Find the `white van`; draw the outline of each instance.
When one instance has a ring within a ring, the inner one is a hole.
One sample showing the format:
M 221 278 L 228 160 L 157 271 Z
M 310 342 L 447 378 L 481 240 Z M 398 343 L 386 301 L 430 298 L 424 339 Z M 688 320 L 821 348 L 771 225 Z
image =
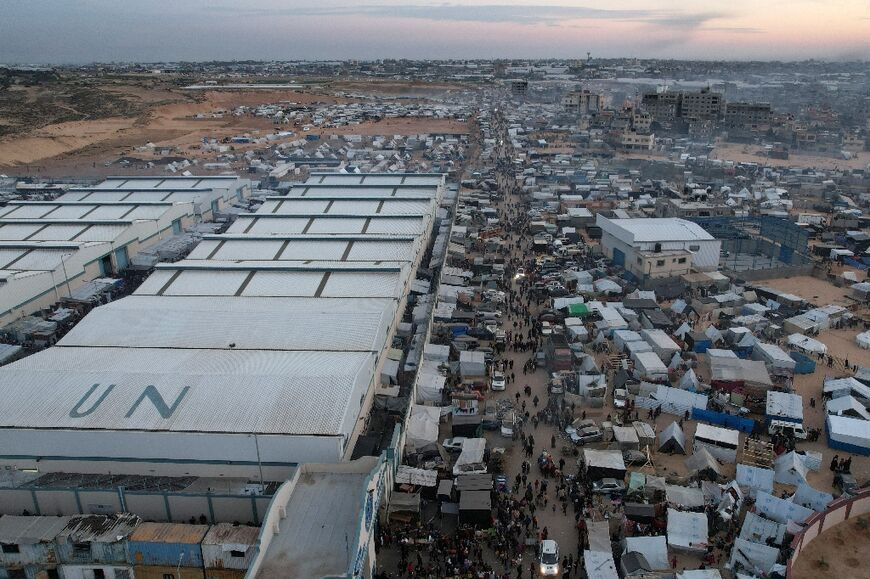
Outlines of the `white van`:
M 769 425 L 768 432 L 770 435 L 779 434 L 792 434 L 795 439 L 805 440 L 808 435 L 800 423 L 778 420 L 772 420 Z

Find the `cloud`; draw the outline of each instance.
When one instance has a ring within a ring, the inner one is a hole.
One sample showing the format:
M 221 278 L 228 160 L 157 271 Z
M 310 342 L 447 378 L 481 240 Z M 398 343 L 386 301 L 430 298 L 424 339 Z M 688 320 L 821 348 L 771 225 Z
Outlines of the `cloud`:
M 725 13 L 713 12 L 703 12 L 697 13 L 658 9 L 613 9 L 557 5 L 463 5 L 451 3 L 425 5 L 388 5 L 372 4 L 329 6 L 306 6 L 291 8 L 240 8 L 232 6 L 224 6 L 211 8 L 216 10 L 255 16 L 333 17 L 344 16 L 363 16 L 379 18 L 401 18 L 448 22 L 507 23 L 523 25 L 560 25 L 579 20 L 593 20 L 638 23 L 647 24 L 663 28 L 685 30 L 694 30 L 713 20 L 725 17 Z

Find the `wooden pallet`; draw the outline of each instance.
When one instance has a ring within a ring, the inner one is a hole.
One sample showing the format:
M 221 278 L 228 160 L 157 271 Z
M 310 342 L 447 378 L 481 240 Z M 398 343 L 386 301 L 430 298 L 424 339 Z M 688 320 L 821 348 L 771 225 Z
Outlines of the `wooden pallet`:
M 774 460 L 774 452 L 773 445 L 769 442 L 747 438 L 744 442 L 739 462 L 752 466 L 763 468 L 772 468 Z

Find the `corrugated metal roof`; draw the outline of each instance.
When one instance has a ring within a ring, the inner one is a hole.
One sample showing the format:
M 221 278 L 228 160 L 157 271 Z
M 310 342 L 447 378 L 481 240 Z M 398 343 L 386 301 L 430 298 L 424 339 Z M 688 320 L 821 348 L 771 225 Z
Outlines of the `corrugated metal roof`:
M 678 218 L 638 218 L 636 219 L 615 219 L 610 221 L 616 228 L 622 230 L 625 236 L 633 239 L 634 243 L 662 241 L 678 241 L 715 240 L 712 236 L 699 225 L 690 221 Z
M 208 525 L 179 524 L 175 523 L 164 523 L 144 522 L 136 529 L 130 537 L 130 541 L 157 543 L 190 544 L 198 544 L 202 541 L 209 529 Z
M 58 538 L 64 538 L 73 542 L 116 543 L 126 539 L 142 521 L 138 516 L 130 513 L 121 513 L 116 515 L 87 515 L 71 517 L 65 528 L 58 534 Z
M 345 430 L 348 415 L 357 416 L 360 399 L 373 381 L 375 356 L 367 352 L 285 352 L 275 351 L 53 347 L 6 366 L 0 374 L 0 428 L 133 430 L 269 434 L 350 435 Z M 148 387 L 170 407 L 178 404 L 165 418 L 144 395 Z M 96 409 L 82 417 L 73 410 L 90 408 L 111 388 Z M 142 449 L 142 455 L 160 455 L 160 449 Z M 95 449 L 82 449 L 87 456 Z
M 65 516 L 60 517 L 44 516 L 23 516 L 5 515 L 0 518 L 0 543 L 25 545 L 41 543 L 52 542 L 66 526 L 72 517 Z
M 397 304 L 393 299 L 378 298 L 325 300 L 314 298 L 186 297 L 166 298 L 136 295 L 121 299 L 95 309 L 59 342 L 59 346 L 113 346 L 137 348 L 167 347 L 226 349 L 231 343 L 237 349 L 367 351 L 380 351 L 385 345 L 386 333 L 395 315 Z
M 238 545 L 255 545 L 261 528 L 252 526 L 240 525 L 234 525 L 230 523 L 218 523 L 213 525 L 205 536 L 202 542 L 203 545 L 219 545 L 223 544 Z

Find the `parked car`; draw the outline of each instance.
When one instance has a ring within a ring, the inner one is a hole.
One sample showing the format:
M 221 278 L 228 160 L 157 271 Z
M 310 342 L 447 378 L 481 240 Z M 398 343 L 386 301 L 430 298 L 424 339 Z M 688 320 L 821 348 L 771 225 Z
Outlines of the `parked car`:
M 454 452 L 456 453 L 461 452 L 463 443 L 467 439 L 464 437 L 455 437 L 446 439 L 442 442 L 442 446 L 449 452 Z
M 613 478 L 604 478 L 593 482 L 592 488 L 592 492 L 596 494 L 604 494 L 621 493 L 625 491 L 625 485 L 623 482 Z
M 625 408 L 627 404 L 628 395 L 628 391 L 625 389 L 618 388 L 613 390 L 613 399 L 614 407 L 620 409 Z
M 566 432 L 574 443 L 582 445 L 593 442 L 598 442 L 603 440 L 603 433 L 598 426 L 592 425 L 579 428 L 571 427 L 566 428 Z
M 557 542 L 553 540 L 544 540 L 540 542 L 538 550 L 539 574 L 542 576 L 557 576 L 561 573 L 559 555 L 559 548 Z
M 506 378 L 504 373 L 499 371 L 495 371 L 492 376 L 491 383 L 491 389 L 494 391 L 504 391 L 506 388 Z

